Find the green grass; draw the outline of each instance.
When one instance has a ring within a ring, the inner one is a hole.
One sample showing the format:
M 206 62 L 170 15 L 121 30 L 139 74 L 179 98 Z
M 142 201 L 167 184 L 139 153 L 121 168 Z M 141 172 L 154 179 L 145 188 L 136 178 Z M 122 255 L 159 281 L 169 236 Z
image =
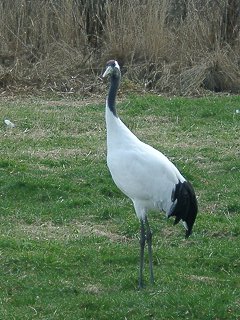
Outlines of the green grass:
M 240 319 L 240 207 L 239 192 L 240 170 L 240 117 L 235 112 L 240 106 L 240 97 L 235 96 L 192 99 L 186 98 L 169 98 L 148 95 L 126 97 L 118 106 L 119 114 L 124 122 L 143 140 L 165 153 L 194 185 L 198 198 L 200 211 L 191 238 L 185 241 L 182 225 L 172 226 L 173 220 L 167 220 L 163 214 L 151 213 L 149 218 L 154 234 L 154 267 L 156 284 L 151 287 L 149 283 L 147 265 L 145 275 L 146 289 L 137 291 L 139 249 L 138 238 L 139 225 L 131 203 L 113 184 L 106 165 L 105 125 L 104 120 L 104 96 L 99 103 L 75 99 L 46 99 L 34 97 L 28 98 L 2 99 L 0 103 L 0 119 L 9 118 L 17 125 L 13 130 L 0 126 L 1 139 L 0 170 L 0 307 L 1 319 L 65 319 L 69 320 L 92 319 L 205 319 Z

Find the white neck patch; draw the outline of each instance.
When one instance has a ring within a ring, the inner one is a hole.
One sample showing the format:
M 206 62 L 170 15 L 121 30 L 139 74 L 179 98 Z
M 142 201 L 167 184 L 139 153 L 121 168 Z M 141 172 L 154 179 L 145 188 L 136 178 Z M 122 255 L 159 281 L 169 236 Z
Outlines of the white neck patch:
M 117 61 L 115 59 L 115 67 L 119 68 L 117 69 L 120 70 L 120 67 Z

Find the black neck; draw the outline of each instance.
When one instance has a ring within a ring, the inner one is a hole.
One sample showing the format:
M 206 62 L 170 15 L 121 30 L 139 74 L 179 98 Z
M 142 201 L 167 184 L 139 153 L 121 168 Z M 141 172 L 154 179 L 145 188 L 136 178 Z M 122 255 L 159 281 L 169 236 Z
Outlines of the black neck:
M 117 117 L 117 114 L 115 104 L 117 92 L 119 86 L 120 80 L 120 75 L 113 74 L 110 79 L 110 87 L 107 99 L 107 104 L 111 112 Z

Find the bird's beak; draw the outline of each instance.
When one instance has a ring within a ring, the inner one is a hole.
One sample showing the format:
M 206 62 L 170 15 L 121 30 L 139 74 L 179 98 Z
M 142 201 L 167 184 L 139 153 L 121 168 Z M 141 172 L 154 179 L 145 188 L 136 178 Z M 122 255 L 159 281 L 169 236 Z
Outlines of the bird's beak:
M 106 77 L 107 75 L 111 73 L 112 69 L 112 67 L 110 66 L 108 66 L 105 71 L 102 75 L 102 78 Z

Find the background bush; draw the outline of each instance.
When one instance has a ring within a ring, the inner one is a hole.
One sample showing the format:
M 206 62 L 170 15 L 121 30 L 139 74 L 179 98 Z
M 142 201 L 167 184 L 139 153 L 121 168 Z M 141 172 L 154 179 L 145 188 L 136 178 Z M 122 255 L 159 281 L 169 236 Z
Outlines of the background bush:
M 97 88 L 96 79 L 107 59 L 116 58 L 124 68 L 130 87 L 138 84 L 142 88 L 183 95 L 198 94 L 206 90 L 218 92 L 226 91 L 237 94 L 240 90 L 240 5 L 238 0 L 131 0 L 20 0 L 0 0 L 0 88 L 4 90 L 16 87 L 23 89 L 33 86 L 43 90 L 48 89 L 65 92 L 91 93 Z

